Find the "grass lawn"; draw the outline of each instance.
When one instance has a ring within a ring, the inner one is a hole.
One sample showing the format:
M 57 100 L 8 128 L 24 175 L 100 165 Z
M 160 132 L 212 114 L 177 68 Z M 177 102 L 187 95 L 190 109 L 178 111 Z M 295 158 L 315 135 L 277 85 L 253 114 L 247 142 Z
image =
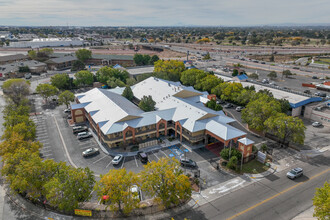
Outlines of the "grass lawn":
M 329 65 L 330 63 L 330 59 L 319 59 L 321 60 L 316 60 L 315 63 Z
M 261 173 L 268 170 L 270 168 L 268 167 L 263 164 L 259 162 L 255 159 L 256 160 L 253 160 L 245 164 L 243 164 L 242 171 L 238 171 L 241 173 L 249 173 L 254 174 Z

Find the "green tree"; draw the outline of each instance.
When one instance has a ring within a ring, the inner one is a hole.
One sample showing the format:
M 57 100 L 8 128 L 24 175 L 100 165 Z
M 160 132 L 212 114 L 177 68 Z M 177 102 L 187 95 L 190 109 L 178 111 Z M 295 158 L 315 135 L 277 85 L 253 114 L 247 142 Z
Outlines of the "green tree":
M 279 99 L 278 102 L 280 103 L 281 107 L 281 112 L 287 114 L 288 112 L 291 108 L 291 106 L 288 100 L 284 99 Z
M 20 115 L 15 112 L 11 112 L 10 114 L 3 118 L 6 120 L 4 121 L 3 126 L 6 128 L 14 127 L 16 125 L 21 123 L 25 123 L 28 126 L 32 125 L 33 121 L 30 119 L 28 115 Z
M 277 113 L 277 114 L 270 117 L 265 121 L 265 127 L 267 131 L 275 135 L 280 139 L 282 144 L 289 144 L 289 142 L 297 143 L 300 144 L 304 144 L 306 126 L 305 128 L 304 124 L 300 118 L 296 117 L 289 116 L 283 113 Z
M 271 79 L 273 80 L 273 79 L 277 78 L 277 73 L 275 71 L 271 71 L 267 76 Z
M 315 195 L 313 199 L 313 203 L 314 207 L 315 207 L 313 216 L 318 218 L 320 220 L 328 220 L 330 217 L 330 185 L 326 180 L 323 187 L 317 188 L 316 189 Z
M 265 127 L 264 122 L 270 117 L 274 115 L 279 112 L 280 112 L 281 108 L 279 103 L 274 99 L 264 94 L 257 99 L 248 103 L 245 109 L 242 110 L 242 120 L 248 124 L 250 128 L 256 129 L 258 131 L 264 131 Z
M 115 79 L 118 79 L 125 83 L 128 78 L 129 78 L 129 74 L 127 71 L 123 70 L 115 69 L 111 67 L 103 67 L 97 71 L 96 76 L 97 81 L 98 81 L 102 83 L 107 83 L 111 78 L 115 78 L 110 81 L 115 81 Z
M 132 91 L 131 87 L 127 86 L 126 87 L 123 92 L 122 95 L 123 96 L 129 100 L 132 101 L 134 97 L 134 95 Z
M 211 58 L 210 54 L 208 52 L 203 58 L 203 60 L 210 60 Z
M 157 55 L 153 55 L 150 60 L 149 64 L 151 65 L 155 65 L 153 64 L 159 60 L 159 58 Z
M 93 84 L 94 80 L 94 75 L 89 71 L 88 71 L 83 70 L 78 72 L 73 76 L 75 76 L 74 83 L 77 86 L 89 86 Z
M 31 120 L 27 120 L 27 122 L 22 122 L 12 126 L 6 128 L 2 137 L 2 139 L 8 139 L 14 134 L 12 133 L 16 133 L 22 136 L 25 141 L 31 140 L 31 141 L 35 139 L 36 137 L 36 127 L 35 123 Z
M 28 82 L 26 80 L 22 79 L 11 79 L 4 82 L 2 87 L 4 94 L 8 97 L 17 105 L 19 105 L 22 101 L 26 99 L 30 92 L 30 86 Z
M 95 179 L 92 171 L 88 168 L 74 168 L 70 166 L 65 165 L 64 162 L 60 162 L 56 172 L 54 176 L 48 181 L 44 185 L 45 192 L 47 201 L 53 206 L 57 207 L 61 210 L 72 211 L 77 208 L 79 203 L 90 199 L 93 188 L 95 183 Z
M 236 169 L 237 168 L 238 158 L 236 156 L 232 156 L 229 160 L 228 164 L 227 162 L 227 167 L 231 169 Z
M 254 79 L 258 79 L 259 77 L 260 76 L 256 73 L 253 73 L 249 75 L 249 78 Z
M 19 69 L 19 73 L 26 73 L 30 72 L 30 68 L 27 66 L 20 66 Z
M 142 66 L 144 62 L 144 58 L 142 54 L 135 54 L 133 58 L 134 62 L 137 66 Z
M 238 74 L 238 70 L 237 69 L 233 69 L 232 77 L 233 76 L 237 76 Z
M 291 71 L 289 70 L 284 70 L 282 73 L 282 77 L 284 75 L 286 78 L 291 75 L 292 75 Z
M 67 90 L 63 92 L 59 95 L 59 100 L 58 100 L 60 104 L 64 104 L 66 105 L 66 109 L 67 107 L 68 109 L 70 102 L 73 102 L 75 97 L 73 93 Z
M 37 58 L 37 54 L 36 51 L 32 50 L 29 50 L 28 53 L 29 58 L 33 60 Z
M 126 84 L 127 86 L 131 86 L 137 83 L 138 82 L 134 79 L 136 78 L 129 78 L 127 79 L 126 80 Z
M 143 56 L 143 65 L 149 65 L 150 63 L 151 58 L 150 55 L 146 54 L 144 55 Z
M 110 210 L 114 211 L 118 211 L 126 215 L 130 213 L 134 208 L 137 208 L 140 201 L 137 199 L 138 195 L 136 195 L 130 190 L 132 186 L 138 184 L 138 176 L 132 172 L 127 172 L 125 168 L 117 170 L 112 168 L 106 175 L 101 175 L 101 181 L 97 184 L 95 188 L 101 200 L 103 195 L 108 195 L 111 202 L 109 205 Z
M 13 155 L 14 161 L 12 158 L 9 163 L 13 169 L 8 175 L 7 179 L 10 183 L 11 188 L 15 191 L 17 191 L 20 193 L 26 193 L 29 198 L 33 200 L 36 200 L 44 196 L 44 191 L 43 187 L 46 182 L 53 176 L 56 169 L 56 163 L 52 160 L 46 160 L 44 163 L 37 152 L 32 153 L 32 154 L 25 149 L 20 149 Z M 20 158 L 20 162 L 16 161 Z M 3 171 L 7 173 L 6 169 Z M 15 166 L 12 165 L 15 164 Z
M 52 86 L 54 86 L 60 90 L 70 89 L 70 78 L 68 74 L 66 73 L 59 73 L 52 76 L 51 77 L 50 81 Z
M 92 51 L 85 49 L 80 49 L 75 52 L 77 59 L 84 63 L 89 59 L 92 57 Z
M 45 55 L 49 57 L 51 55 L 54 53 L 53 49 L 49 48 L 44 48 L 39 50 L 40 53 L 44 53 Z
M 182 83 L 183 84 L 187 86 L 193 86 L 199 81 L 208 75 L 205 71 L 197 69 L 188 69 L 190 70 L 186 70 L 181 73 L 181 77 L 180 80 Z
M 157 200 L 161 201 L 164 206 L 168 207 L 174 204 L 176 205 L 183 201 L 188 200 L 191 196 L 191 187 L 189 179 L 186 175 L 185 176 L 180 168 L 179 162 L 176 159 L 162 158 L 157 161 L 153 161 L 144 166 L 146 168 L 140 173 L 142 185 L 142 189 L 152 196 L 155 196 Z
M 152 98 L 150 95 L 148 96 L 143 96 L 139 104 L 139 106 L 142 110 L 146 112 L 151 111 L 153 111 L 155 107 L 156 103 Z
M 78 71 L 83 70 L 85 69 L 85 65 L 81 60 L 77 60 L 73 62 L 72 66 L 71 71 Z
M 217 77 L 214 75 L 207 75 L 207 76 L 199 80 L 198 81 L 195 85 L 194 88 L 201 91 L 206 91 L 210 93 L 211 93 L 212 89 L 218 85 L 218 84 L 223 83 L 223 81 L 222 79 Z
M 49 84 L 39 84 L 36 88 L 36 92 L 38 93 L 45 99 L 46 103 L 48 102 L 48 98 L 57 94 L 58 93 L 58 89 L 56 87 Z
M 0 143 L 0 156 L 3 156 L 15 153 L 16 150 L 21 149 L 26 149 L 30 151 L 30 153 L 36 152 L 41 148 L 41 144 L 39 142 L 35 142 L 29 141 L 24 140 L 24 136 L 21 135 L 16 133 L 12 133 L 12 135 L 7 139 Z

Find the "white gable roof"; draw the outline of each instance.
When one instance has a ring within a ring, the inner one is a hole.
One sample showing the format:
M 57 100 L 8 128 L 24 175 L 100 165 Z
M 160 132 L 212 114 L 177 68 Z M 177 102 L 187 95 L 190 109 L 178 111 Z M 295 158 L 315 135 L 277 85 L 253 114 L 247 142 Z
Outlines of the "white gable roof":
M 163 119 L 167 121 L 179 121 L 184 128 L 191 132 L 201 131 L 206 129 L 223 139 L 227 140 L 245 135 L 245 133 L 227 124 L 236 121 L 227 116 L 221 111 L 215 111 L 204 106 L 202 99 L 209 93 L 197 91 L 191 87 L 182 86 L 179 82 L 173 82 L 151 77 L 131 87 L 135 97 L 140 99 L 144 96 L 151 96 L 156 103 L 156 111 L 146 112 L 143 111 L 120 94 L 121 89 L 107 90 L 95 88 L 85 93 L 76 95 L 80 103 L 91 116 L 95 123 L 99 123 L 101 131 L 106 135 L 122 131 L 128 126 L 136 128 L 154 124 Z

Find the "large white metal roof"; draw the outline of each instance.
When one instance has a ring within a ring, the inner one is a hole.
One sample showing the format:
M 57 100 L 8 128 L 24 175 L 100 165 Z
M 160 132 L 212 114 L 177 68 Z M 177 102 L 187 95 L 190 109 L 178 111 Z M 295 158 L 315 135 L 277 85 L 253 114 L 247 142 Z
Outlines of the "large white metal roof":
M 245 133 L 227 124 L 236 121 L 226 115 L 221 111 L 215 111 L 204 106 L 205 99 L 208 94 L 207 92 L 201 92 L 196 90 L 191 87 L 187 87 L 178 82 L 173 82 L 151 77 L 131 87 L 135 97 L 140 99 L 144 96 L 151 96 L 156 103 L 156 111 L 145 112 L 128 100 L 119 94 L 118 88 L 113 91 L 95 88 L 85 93 L 76 95 L 81 104 L 76 104 L 83 107 L 90 114 L 95 123 L 99 123 L 101 131 L 106 135 L 122 131 L 129 126 L 135 128 L 155 124 L 162 119 L 166 120 L 179 121 L 183 128 L 191 132 L 201 131 L 206 129 L 223 139 L 227 140 L 245 135 Z M 75 108 L 73 104 L 72 108 Z

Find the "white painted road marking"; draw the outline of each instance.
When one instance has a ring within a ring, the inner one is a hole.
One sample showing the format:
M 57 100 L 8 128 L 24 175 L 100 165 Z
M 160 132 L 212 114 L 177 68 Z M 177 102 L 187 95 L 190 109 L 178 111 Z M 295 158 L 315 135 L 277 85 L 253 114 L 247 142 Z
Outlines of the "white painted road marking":
M 121 166 L 121 170 L 122 169 L 125 161 L 125 156 L 124 158 Z
M 106 167 L 107 169 L 109 165 L 110 166 L 111 163 L 112 165 L 112 161 L 110 161 L 108 165 Z
M 137 164 L 136 156 L 134 156 L 135 161 L 137 168 L 138 166 L 138 162 Z
M 167 157 L 168 157 L 167 153 L 166 155 L 161 149 L 160 152 L 161 152 Z
M 105 156 L 93 162 L 93 164 L 97 163 L 98 162 L 108 156 L 106 154 Z
M 154 156 L 155 154 L 155 156 L 159 161 L 159 157 L 153 152 L 152 152 Z

